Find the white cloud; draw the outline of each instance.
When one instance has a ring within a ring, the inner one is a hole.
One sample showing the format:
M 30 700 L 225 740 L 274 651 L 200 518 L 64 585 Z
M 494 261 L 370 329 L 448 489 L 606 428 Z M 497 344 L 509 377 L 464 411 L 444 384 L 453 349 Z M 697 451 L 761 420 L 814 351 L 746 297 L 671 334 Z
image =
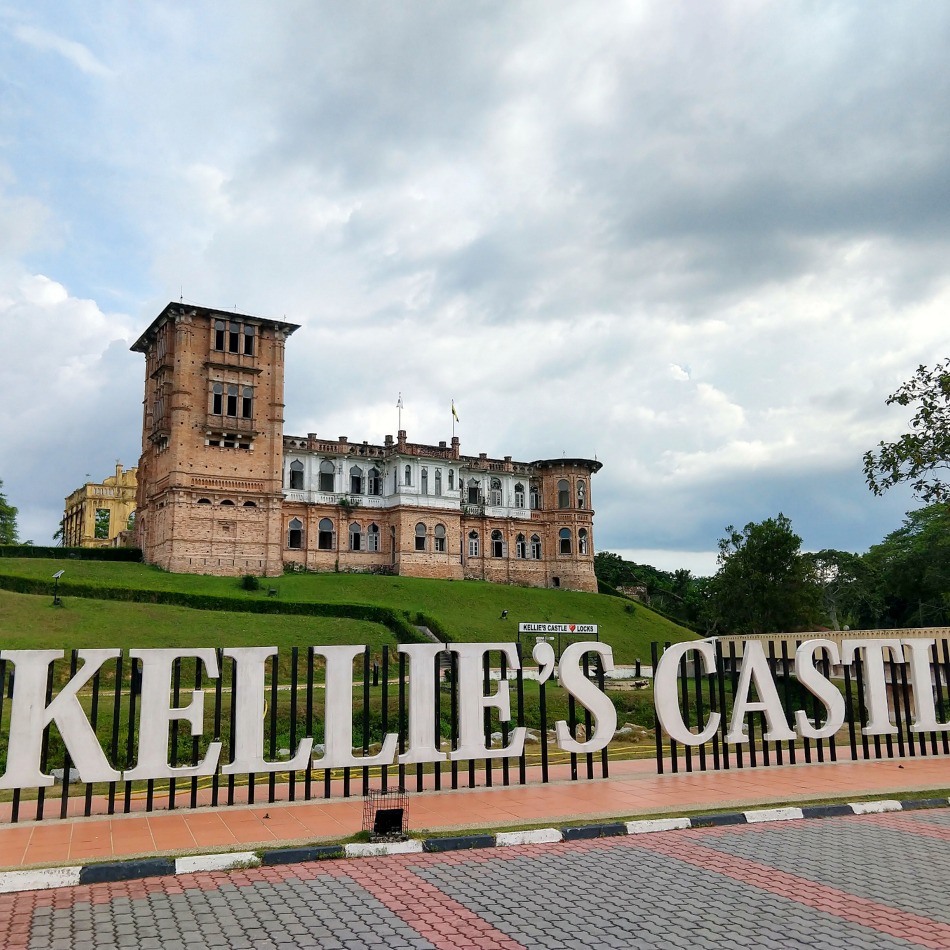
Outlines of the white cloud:
M 606 2 L 589 9 L 557 1 L 465 6 L 304 3 L 171 6 L 147 2 L 131 10 L 94 1 L 88 6 L 5 13 L 13 41 L 0 48 L 17 80 L 3 112 L 0 249 L 0 321 L 23 328 L 0 398 L 24 398 L 24 422 L 0 428 L 7 488 L 27 493 L 23 510 L 51 512 L 74 478 L 44 467 L 51 446 L 70 440 L 70 466 L 99 470 L 137 450 L 141 358 L 123 351 L 170 297 L 302 323 L 287 347 L 287 428 L 376 440 L 396 429 L 395 394 L 404 391 L 409 437 L 432 442 L 450 435 L 449 399 L 460 408 L 463 450 L 528 458 L 596 454 L 606 466 L 593 485 L 600 548 L 706 552 L 727 522 L 742 524 L 793 504 L 800 534 L 839 531 L 841 548 L 891 527 L 892 510 L 865 493 L 859 468 L 864 449 L 899 432 L 907 416 L 883 400 L 918 365 L 946 356 L 950 222 L 945 200 L 950 162 L 949 80 L 942 43 L 950 13 L 935 6 L 867 12 L 859 2 L 805 9 L 747 2 L 704 7 Z M 122 82 L 62 83 L 51 62 L 102 79 L 121 76 Z
M 16 25 L 12 31 L 14 36 L 22 42 L 38 50 L 54 52 L 62 57 L 84 74 L 104 78 L 111 78 L 115 73 L 104 64 L 83 44 L 63 37 L 52 32 L 28 25 Z

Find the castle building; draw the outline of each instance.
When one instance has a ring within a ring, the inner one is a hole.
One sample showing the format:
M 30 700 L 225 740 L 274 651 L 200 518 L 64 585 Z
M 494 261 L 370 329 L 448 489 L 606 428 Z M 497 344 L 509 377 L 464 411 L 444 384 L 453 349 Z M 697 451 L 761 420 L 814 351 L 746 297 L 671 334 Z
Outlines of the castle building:
M 470 579 L 595 591 L 591 478 L 602 466 L 597 460 L 566 458 L 522 462 L 461 454 L 459 438 L 433 445 L 408 442 L 404 429 L 380 443 L 283 435 L 283 383 L 285 343 L 298 325 L 171 302 L 131 348 L 147 357 L 142 452 L 138 470 L 137 539 L 147 561 L 170 571 L 224 575 L 277 575 L 287 569 L 370 572 L 450 579 Z
M 87 547 L 105 547 L 123 544 L 134 526 L 137 486 L 135 467 L 124 471 L 122 465 L 117 462 L 114 476 L 108 476 L 100 483 L 88 482 L 75 490 L 66 498 L 62 526 L 62 542 L 64 546 Z

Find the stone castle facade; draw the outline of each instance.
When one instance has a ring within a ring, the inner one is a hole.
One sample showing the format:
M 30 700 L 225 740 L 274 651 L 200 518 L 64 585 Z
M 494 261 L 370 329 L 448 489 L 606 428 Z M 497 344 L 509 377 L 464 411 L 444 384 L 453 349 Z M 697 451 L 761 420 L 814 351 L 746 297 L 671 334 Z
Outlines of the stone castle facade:
M 146 561 L 173 572 L 275 576 L 287 569 L 372 572 L 449 579 L 468 579 L 595 591 L 591 478 L 602 466 L 596 460 L 565 458 L 522 462 L 461 454 L 459 438 L 433 445 L 410 443 L 403 429 L 379 443 L 283 435 L 283 379 L 286 342 L 297 325 L 170 302 L 131 348 L 147 357 L 142 453 L 138 468 L 137 539 Z
M 63 546 L 102 547 L 122 545 L 134 527 L 137 487 L 136 468 L 125 470 L 117 461 L 114 475 L 106 477 L 101 483 L 87 482 L 66 497 L 62 524 Z

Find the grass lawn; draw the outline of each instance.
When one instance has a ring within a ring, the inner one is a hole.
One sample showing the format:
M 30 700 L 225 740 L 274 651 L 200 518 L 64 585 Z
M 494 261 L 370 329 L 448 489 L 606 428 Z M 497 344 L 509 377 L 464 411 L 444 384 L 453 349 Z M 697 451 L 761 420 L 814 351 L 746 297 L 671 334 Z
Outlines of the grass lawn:
M 430 620 L 437 631 L 452 640 L 515 641 L 519 622 L 595 623 L 599 626 L 601 639 L 612 645 L 617 663 L 632 663 L 638 658 L 649 661 L 651 641 L 676 641 L 695 638 L 694 634 L 639 604 L 619 598 L 590 593 L 500 585 L 476 581 L 447 581 L 361 574 L 292 574 L 265 580 L 261 592 L 244 592 L 239 579 L 169 573 L 146 565 L 117 562 L 3 558 L 0 562 L 0 574 L 49 580 L 54 572 L 65 569 L 62 589 L 68 610 L 78 609 L 80 598 L 69 597 L 68 582 L 143 591 L 168 590 L 233 598 L 235 613 L 251 600 L 267 599 L 267 587 L 278 589 L 278 603 L 351 603 L 383 606 L 405 612 L 413 622 Z M 218 614 L 217 629 L 223 632 L 238 628 L 264 633 L 266 621 L 279 622 L 276 616 L 224 614 L 163 606 L 144 607 L 138 623 L 118 627 L 103 613 L 99 629 L 111 628 L 122 645 L 202 645 L 183 630 L 211 629 L 182 618 L 204 613 Z M 287 617 L 285 629 L 331 630 L 331 619 Z M 355 621 L 338 621 L 352 626 L 339 631 L 352 630 L 351 642 L 368 643 Z M 344 641 L 308 634 L 300 642 L 327 643 Z M 180 612 L 165 628 L 158 620 L 167 610 Z M 0 614 L 0 634 L 9 628 Z M 502 610 L 508 610 L 508 620 L 500 620 Z M 216 643 L 238 642 L 219 638 Z M 30 628 L 42 632 L 44 624 Z M 88 631 L 97 637 L 94 624 Z

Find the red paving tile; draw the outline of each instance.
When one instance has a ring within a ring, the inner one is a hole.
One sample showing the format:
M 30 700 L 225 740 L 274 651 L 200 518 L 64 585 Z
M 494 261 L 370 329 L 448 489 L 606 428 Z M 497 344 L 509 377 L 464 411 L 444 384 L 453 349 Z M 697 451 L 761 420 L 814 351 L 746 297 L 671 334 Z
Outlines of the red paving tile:
M 580 819 L 610 818 L 695 810 L 748 808 L 779 801 L 807 801 L 825 797 L 858 796 L 894 797 L 896 793 L 950 787 L 950 759 L 938 756 L 918 759 L 857 761 L 708 772 L 656 774 L 653 760 L 612 762 L 610 779 L 564 781 L 568 768 L 551 769 L 561 780 L 548 784 L 435 791 L 410 794 L 410 825 L 414 831 L 432 831 L 538 823 L 567 823 Z M 74 862 L 86 859 L 276 845 L 284 841 L 338 840 L 362 829 L 362 800 L 357 797 L 176 811 L 68 819 L 49 818 L 41 823 L 0 824 L 0 867 L 11 868 Z

